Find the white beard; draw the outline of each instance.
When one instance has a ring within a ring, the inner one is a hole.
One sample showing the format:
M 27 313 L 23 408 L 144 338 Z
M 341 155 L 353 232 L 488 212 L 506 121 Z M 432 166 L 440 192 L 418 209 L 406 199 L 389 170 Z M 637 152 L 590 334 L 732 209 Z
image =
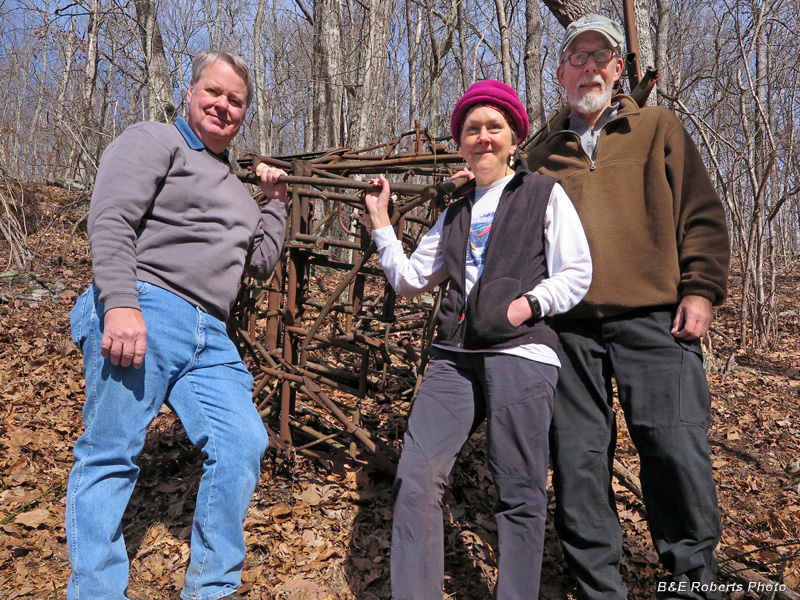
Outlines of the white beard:
M 579 114 L 594 114 L 602 111 L 610 100 L 612 91 L 611 86 L 606 85 L 606 82 L 599 77 L 589 77 L 581 81 L 576 89 L 568 95 L 569 102 L 572 109 Z M 581 90 L 580 85 L 594 82 L 600 83 L 602 87 L 598 90 L 589 90 L 585 91 Z

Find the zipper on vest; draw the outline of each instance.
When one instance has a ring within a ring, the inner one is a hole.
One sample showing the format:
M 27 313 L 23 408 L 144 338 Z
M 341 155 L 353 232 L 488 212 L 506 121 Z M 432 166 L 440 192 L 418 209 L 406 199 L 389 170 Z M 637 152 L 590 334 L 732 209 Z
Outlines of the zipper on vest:
M 463 348 L 465 336 L 465 318 L 469 294 L 466 294 L 457 326 L 457 338 L 456 343 L 457 347 Z M 466 285 L 466 268 L 467 252 L 465 243 L 461 253 L 461 286 L 463 290 Z M 471 229 L 471 217 L 474 206 L 474 189 L 471 193 L 473 194 L 469 204 L 467 227 L 467 235 L 466 242 L 469 243 L 469 233 Z
M 463 347 L 464 343 L 465 334 L 466 304 L 462 309 L 458 323 L 457 347 Z

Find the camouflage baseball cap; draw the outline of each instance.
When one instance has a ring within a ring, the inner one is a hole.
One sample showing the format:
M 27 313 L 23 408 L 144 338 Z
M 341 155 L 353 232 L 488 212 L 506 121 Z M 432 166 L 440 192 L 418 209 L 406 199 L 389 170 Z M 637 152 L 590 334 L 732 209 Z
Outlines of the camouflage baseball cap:
M 562 57 L 566 49 L 575 39 L 579 35 L 588 31 L 597 31 L 607 38 L 613 49 L 621 47 L 624 37 L 623 31 L 619 23 L 604 16 L 596 14 L 588 14 L 569 24 L 566 29 L 565 34 L 560 47 L 559 57 Z

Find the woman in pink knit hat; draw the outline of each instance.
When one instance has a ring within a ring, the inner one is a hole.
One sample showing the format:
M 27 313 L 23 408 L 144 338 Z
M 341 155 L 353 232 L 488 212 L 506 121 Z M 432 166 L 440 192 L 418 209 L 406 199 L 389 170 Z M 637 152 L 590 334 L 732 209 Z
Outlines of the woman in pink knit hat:
M 440 306 L 431 359 L 410 413 L 394 489 L 395 500 L 391 558 L 392 596 L 394 600 L 442 600 L 444 577 L 444 556 L 442 498 L 454 461 L 465 441 L 484 420 L 487 424 L 488 463 L 497 491 L 498 578 L 494 596 L 501 600 L 538 598 L 547 500 L 548 434 L 559 364 L 555 350 L 556 337 L 544 318 L 569 310 L 581 300 L 591 281 L 591 262 L 585 235 L 572 204 L 556 180 L 530 173 L 524 161 L 515 161 L 515 153 L 529 131 L 528 116 L 514 89 L 496 80 L 475 82 L 454 106 L 451 121 L 452 134 L 474 180 L 467 193 L 449 205 L 409 258 L 389 222 L 390 183 L 382 176 L 374 181 L 376 188 L 365 197 L 382 266 L 396 292 L 410 297 L 448 281 L 448 290 Z

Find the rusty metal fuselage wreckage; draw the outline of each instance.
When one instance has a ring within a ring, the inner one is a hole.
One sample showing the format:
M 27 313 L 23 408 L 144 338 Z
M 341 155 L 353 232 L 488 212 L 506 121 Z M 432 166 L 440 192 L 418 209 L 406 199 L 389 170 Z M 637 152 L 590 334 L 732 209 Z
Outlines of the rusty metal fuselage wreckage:
M 364 426 L 360 406 L 366 395 L 410 397 L 420 379 L 434 327 L 434 317 L 441 291 L 412 299 L 398 299 L 374 258 L 376 254 L 361 192 L 372 188 L 368 177 L 383 173 L 391 176 L 393 197 L 392 222 L 406 249 L 412 249 L 437 218 L 441 208 L 445 182 L 463 160 L 460 154 L 447 153 L 446 146 L 418 127 L 385 144 L 356 151 L 341 149 L 330 152 L 282 158 L 251 156 L 239 161 L 243 181 L 254 181 L 247 172 L 263 161 L 282 168 L 291 174 L 281 179 L 290 185 L 289 213 L 284 254 L 270 279 L 263 281 L 244 280 L 229 326 L 255 378 L 254 402 L 264 418 L 279 410 L 279 432 L 269 431 L 274 444 L 280 449 L 327 457 L 342 455 L 392 471 L 396 456 L 391 446 Z M 295 437 L 308 441 L 295 447 Z
M 445 182 L 463 163 L 463 157 L 445 143 L 449 138 L 437 139 L 419 126 L 386 143 L 359 150 L 345 149 L 278 158 L 250 155 L 239 161 L 241 180 L 254 183 L 253 169 L 261 161 L 280 167 L 290 174 L 280 180 L 290 185 L 288 221 L 284 254 L 271 277 L 266 281 L 244 280 L 228 327 L 243 353 L 254 378 L 254 401 L 263 419 L 278 417 L 279 431 L 270 430 L 271 444 L 283 452 L 354 461 L 394 472 L 397 452 L 378 431 L 369 431 L 362 411 L 365 397 L 372 396 L 379 404 L 412 399 L 427 364 L 427 350 L 434 333 L 435 317 L 445 286 L 412 299 L 397 298 L 376 260 L 376 247 L 371 240 L 369 218 L 365 213 L 363 192 L 372 188 L 368 179 L 382 173 L 390 175 L 393 196 L 392 223 L 407 252 L 412 250 L 437 218 L 456 186 Z M 628 77 L 633 97 L 643 107 L 659 73 L 651 68 L 640 78 L 632 13 L 626 23 Z M 568 107 L 563 109 L 522 146 L 536 145 Z

